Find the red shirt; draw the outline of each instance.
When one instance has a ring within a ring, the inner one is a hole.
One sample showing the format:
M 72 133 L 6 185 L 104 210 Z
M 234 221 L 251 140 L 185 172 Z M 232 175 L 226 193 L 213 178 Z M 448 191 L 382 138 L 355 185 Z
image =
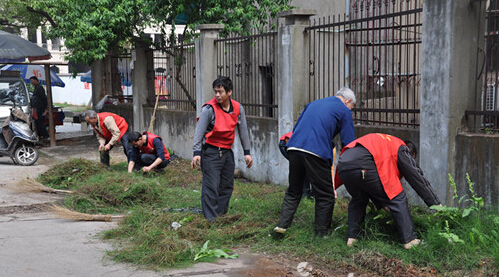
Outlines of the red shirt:
M 128 125 L 124 118 L 121 117 L 115 114 L 107 112 L 97 113 L 99 120 L 99 124 L 102 131 L 102 133 L 100 132 L 93 126 L 94 130 L 107 141 L 111 140 L 112 136 L 111 132 L 108 130 L 104 124 L 104 119 L 109 116 L 113 117 L 119 130 L 120 130 L 120 136 L 118 140 L 120 140 L 123 135 L 125 134 L 128 129 Z
M 230 99 L 233 108 L 233 112 L 231 114 L 224 111 L 217 102 L 215 98 L 213 98 L 204 105 L 211 105 L 214 111 L 215 117 L 215 124 L 212 131 L 211 131 L 205 135 L 206 139 L 206 143 L 215 146 L 227 149 L 231 148 L 234 141 L 235 135 L 235 128 L 238 122 L 238 117 L 240 113 L 240 104 L 236 101 Z
M 402 176 L 397 166 L 398 156 L 398 151 L 401 145 L 406 145 L 403 141 L 396 137 L 390 135 L 378 133 L 373 133 L 364 136 L 353 141 L 347 145 L 342 150 L 341 154 L 347 149 L 352 148 L 359 144 L 366 148 L 370 152 L 374 159 L 380 180 L 387 195 L 390 200 L 399 194 L 403 189 L 400 180 Z M 343 184 L 337 173 L 335 174 L 335 188 L 337 188 Z
M 149 154 L 157 154 L 153 144 L 153 140 L 156 138 L 160 138 L 161 139 L 162 138 L 154 134 L 148 132 L 144 132 L 143 135 L 146 134 L 147 136 L 147 140 L 145 144 L 145 145 L 139 147 L 139 148 L 142 153 Z M 162 144 L 164 152 L 164 157 L 167 161 L 168 160 L 170 159 L 170 155 L 168 151 L 163 142 L 162 143 Z

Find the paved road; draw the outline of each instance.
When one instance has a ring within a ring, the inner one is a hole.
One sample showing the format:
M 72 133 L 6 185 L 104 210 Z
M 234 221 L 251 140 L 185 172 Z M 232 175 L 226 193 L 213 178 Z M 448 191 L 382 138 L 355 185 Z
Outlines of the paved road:
M 119 263 L 109 260 L 105 253 L 113 247 L 99 238 L 100 233 L 115 226 L 117 222 L 82 222 L 60 219 L 54 214 L 42 210 L 40 205 L 59 200 L 61 196 L 43 193 L 29 193 L 16 191 L 17 183 L 28 175 L 35 177 L 49 168 L 49 166 L 72 157 L 81 157 L 97 160 L 98 156 L 96 139 L 88 132 L 56 134 L 58 147 L 42 147 L 39 161 L 33 166 L 25 167 L 14 165 L 9 157 L 0 157 L 0 243 L 0 276 L 32 277 L 53 276 L 97 276 L 116 277 L 129 276 L 133 277 L 176 276 L 218 276 L 297 276 L 294 263 L 291 267 L 284 262 L 271 259 L 261 254 L 239 253 L 240 258 L 233 260 L 221 260 L 216 263 L 200 263 L 191 268 L 178 270 L 160 271 L 160 272 L 137 268 L 128 264 Z M 111 158 L 118 159 L 123 155 L 121 149 L 112 149 Z

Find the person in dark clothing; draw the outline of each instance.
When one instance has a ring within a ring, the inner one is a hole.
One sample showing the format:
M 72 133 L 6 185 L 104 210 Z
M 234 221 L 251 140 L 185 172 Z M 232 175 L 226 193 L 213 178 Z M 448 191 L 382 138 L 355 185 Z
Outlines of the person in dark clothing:
M 36 113 L 33 117 L 35 120 L 35 124 L 37 133 L 40 139 L 48 138 L 49 135 L 44 124 L 45 117 L 44 115 L 47 108 L 47 97 L 45 93 L 45 89 L 43 87 L 40 83 L 37 77 L 33 76 L 30 79 L 30 83 L 35 87 L 33 95 L 31 99 L 31 105 Z
M 161 138 L 154 134 L 148 132 L 144 132 L 141 134 L 138 132 L 134 132 L 128 135 L 128 142 L 133 145 L 130 155 L 128 166 L 128 172 L 131 173 L 134 169 L 137 170 L 142 168 L 143 172 L 148 172 L 152 170 L 160 172 L 170 163 L 170 155 Z
M 203 214 L 209 222 L 228 212 L 230 199 L 233 191 L 234 184 L 233 180 L 235 167 L 234 154 L 231 148 L 235 137 L 235 130 L 237 127 L 244 153 L 244 159 L 248 169 L 252 166 L 253 160 L 250 154 L 250 143 L 248 130 L 243 106 L 230 98 L 232 93 L 233 85 L 231 79 L 220 75 L 213 83 L 214 97 L 203 105 L 199 119 L 196 126 L 193 141 L 193 158 L 191 164 L 192 169 L 201 164 L 202 175 L 203 173 L 202 184 L 201 201 Z
M 279 142 L 279 149 L 282 155 L 288 160 L 289 160 L 289 156 L 287 152 L 287 149 L 286 144 L 291 136 L 293 132 L 288 132 L 280 137 Z M 305 175 L 303 186 L 303 192 L 302 197 L 311 198 L 313 197 L 313 192 L 311 188 L 310 183 L 307 177 Z
M 352 198 L 348 208 L 348 238 L 347 245 L 352 246 L 357 240 L 365 217 L 367 205 L 370 199 L 378 209 L 382 208 L 391 212 L 401 240 L 407 250 L 419 244 L 420 240 L 416 238 L 412 218 L 410 213 L 406 195 L 399 180 L 403 176 L 428 206 L 439 205 L 440 201 L 428 181 L 423 175 L 422 171 L 417 165 L 415 159 L 418 150 L 410 140 L 405 142 L 391 135 L 376 133 L 372 133 L 357 139 L 344 147 L 338 161 L 335 179 L 335 188 L 339 187 L 343 182 Z
M 283 235 L 291 224 L 302 197 L 304 177 L 308 177 L 314 191 L 315 203 L 315 235 L 322 237 L 330 233 L 336 193 L 334 189 L 331 168 L 333 161 L 333 138 L 340 133 L 342 145 L 346 145 L 355 139 L 353 120 L 351 110 L 355 104 L 356 99 L 353 91 L 347 88 L 340 88 L 335 95 L 309 103 L 301 113 L 293 129 L 293 134 L 286 145 L 289 156 L 289 185 L 284 197 L 278 225 L 274 228 L 274 232 Z

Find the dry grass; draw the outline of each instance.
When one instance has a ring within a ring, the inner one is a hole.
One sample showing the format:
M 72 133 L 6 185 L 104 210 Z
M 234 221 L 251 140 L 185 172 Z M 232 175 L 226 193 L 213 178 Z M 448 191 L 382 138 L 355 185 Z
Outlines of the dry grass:
M 47 210 L 55 213 L 62 218 L 78 221 L 110 221 L 122 218 L 122 216 L 120 215 L 110 215 L 96 214 L 92 214 L 82 213 L 70 210 L 66 208 L 55 204 L 52 204 L 47 206 Z
M 55 193 L 63 193 L 68 194 L 73 193 L 73 191 L 67 190 L 56 189 L 48 187 L 45 186 L 34 179 L 30 176 L 25 177 L 27 178 L 21 179 L 18 183 L 17 181 L 17 185 L 14 189 L 21 192 L 34 192 Z

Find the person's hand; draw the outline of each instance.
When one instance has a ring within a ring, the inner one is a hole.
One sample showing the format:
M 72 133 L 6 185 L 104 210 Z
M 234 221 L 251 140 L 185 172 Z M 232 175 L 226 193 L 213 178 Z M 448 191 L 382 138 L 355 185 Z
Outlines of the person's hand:
M 153 169 L 149 166 L 145 167 L 142 168 L 143 172 L 148 172 L 152 170 Z
M 191 168 L 193 169 L 197 166 L 195 165 L 200 165 L 201 157 L 202 156 L 194 156 L 191 163 Z
M 251 167 L 253 163 L 253 159 L 252 159 L 251 155 L 245 155 L 244 157 L 246 164 L 247 168 L 251 168 Z
M 109 151 L 111 149 L 111 145 L 109 143 L 105 145 L 104 149 L 105 151 Z
M 100 144 L 99 147 L 99 151 L 103 151 L 105 148 L 104 144 Z

